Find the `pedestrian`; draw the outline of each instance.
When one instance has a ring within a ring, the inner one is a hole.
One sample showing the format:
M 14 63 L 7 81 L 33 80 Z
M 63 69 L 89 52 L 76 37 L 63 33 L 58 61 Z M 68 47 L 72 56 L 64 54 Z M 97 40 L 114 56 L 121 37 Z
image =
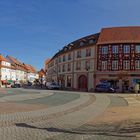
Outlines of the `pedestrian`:
M 139 89 L 139 85 L 140 84 L 136 83 L 134 88 L 136 96 L 137 94 L 138 96 Z

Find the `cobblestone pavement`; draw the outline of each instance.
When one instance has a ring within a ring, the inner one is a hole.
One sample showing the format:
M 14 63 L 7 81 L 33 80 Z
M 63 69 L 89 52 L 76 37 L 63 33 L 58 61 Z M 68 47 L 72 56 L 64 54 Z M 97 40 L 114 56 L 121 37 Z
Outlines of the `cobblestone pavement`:
M 41 99 L 49 97 L 52 102 L 52 104 L 49 108 L 26 112 L 19 112 L 7 114 L 2 114 L 1 112 L 0 119 L 0 139 L 5 140 L 110 140 L 123 140 L 127 138 L 127 140 L 133 140 L 137 139 L 135 133 L 131 134 L 124 132 L 129 128 L 126 126 L 124 128 L 120 126 L 120 122 L 119 124 L 113 123 L 115 124 L 99 124 L 93 125 L 88 123 L 91 119 L 96 118 L 101 115 L 105 112 L 107 108 L 114 106 L 128 106 L 127 102 L 121 96 L 116 95 L 85 93 L 76 92 L 56 91 L 27 90 L 21 89 L 12 89 L 10 93 L 6 92 L 11 90 L 4 91 L 5 96 L 0 98 L 0 101 L 3 101 L 4 98 L 6 103 L 10 101 L 19 103 L 26 100 L 30 103 L 30 99 L 35 100 L 39 98 L 41 103 Z M 59 100 L 61 101 L 64 95 L 74 94 L 72 99 L 69 95 L 62 100 L 66 100 L 68 102 L 63 102 L 63 104 L 55 104 L 55 100 Z M 58 97 L 56 98 L 50 98 L 52 95 Z M 59 93 L 63 96 L 58 96 Z M 66 98 L 71 98 L 70 101 Z M 52 106 L 54 101 L 55 106 Z M 37 94 L 30 94 L 35 92 Z M 137 124 L 138 126 L 138 121 Z

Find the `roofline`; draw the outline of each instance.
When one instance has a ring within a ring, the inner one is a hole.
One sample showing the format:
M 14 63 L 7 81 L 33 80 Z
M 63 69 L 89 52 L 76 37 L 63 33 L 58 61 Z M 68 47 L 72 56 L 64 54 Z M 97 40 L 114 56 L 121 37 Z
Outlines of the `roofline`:
M 87 39 L 91 37 L 92 38 L 94 36 L 98 36 L 99 38 L 100 32 L 93 34 L 83 37 L 72 42 L 65 46 L 67 46 L 71 44 L 78 43 L 84 39 Z M 50 60 L 49 62 L 50 62 L 58 56 L 60 55 L 63 50 L 63 48 L 55 54 Z M 70 52 L 70 51 L 78 49 L 79 48 L 73 48 L 73 49 L 66 51 L 69 52 Z M 95 44 L 96 46 L 97 41 Z

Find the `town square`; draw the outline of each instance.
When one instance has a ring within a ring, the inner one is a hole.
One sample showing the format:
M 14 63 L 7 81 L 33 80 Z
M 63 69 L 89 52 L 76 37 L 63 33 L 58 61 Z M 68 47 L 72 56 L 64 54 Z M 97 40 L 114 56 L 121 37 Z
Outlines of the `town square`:
M 116 1 L 108 0 L 19 0 L 1 0 L 0 3 L 0 140 L 140 140 L 140 15 L 140 0 L 118 0 Z

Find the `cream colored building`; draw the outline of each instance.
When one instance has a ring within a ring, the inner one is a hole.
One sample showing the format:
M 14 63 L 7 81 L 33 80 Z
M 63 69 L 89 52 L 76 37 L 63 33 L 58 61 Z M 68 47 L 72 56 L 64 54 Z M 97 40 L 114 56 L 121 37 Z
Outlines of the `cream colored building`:
M 88 91 L 94 89 L 94 75 L 95 55 L 95 45 L 99 34 L 95 34 L 84 38 L 82 38 L 69 44 L 66 46 L 56 54 L 55 55 L 50 61 L 48 66 L 47 75 L 46 73 L 47 81 L 53 82 L 56 82 L 62 85 L 63 87 L 70 88 L 78 90 Z

